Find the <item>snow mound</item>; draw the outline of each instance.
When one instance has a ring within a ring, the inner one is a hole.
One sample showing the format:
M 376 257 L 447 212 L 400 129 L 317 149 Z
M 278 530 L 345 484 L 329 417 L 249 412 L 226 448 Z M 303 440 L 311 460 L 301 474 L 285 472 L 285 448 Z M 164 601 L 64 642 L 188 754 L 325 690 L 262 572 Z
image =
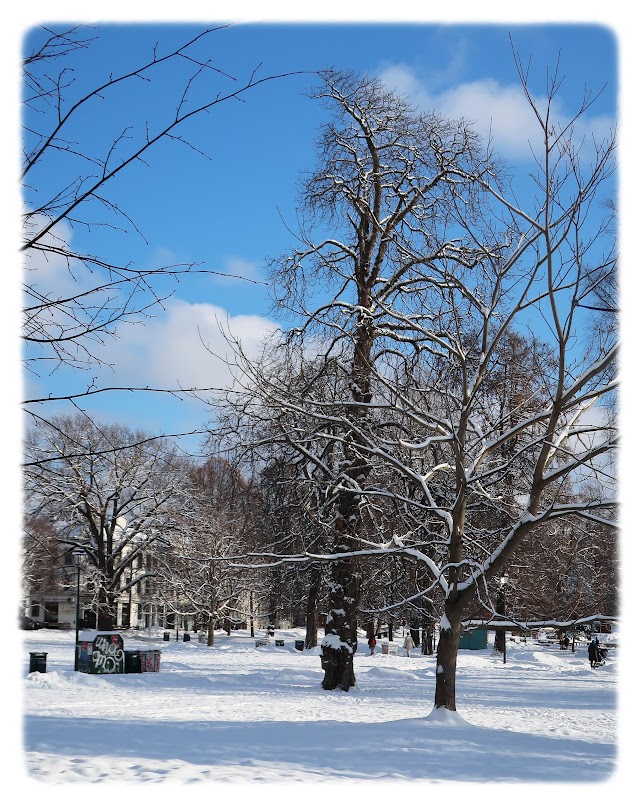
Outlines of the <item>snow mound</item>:
M 487 656 L 484 652 L 476 654 L 469 651 L 459 656 L 457 663 L 457 669 L 481 669 L 486 670 L 492 667 L 494 659 L 491 655 Z M 502 658 L 499 656 L 499 662 L 502 662 Z
M 438 708 L 434 708 L 430 714 L 424 720 L 431 724 L 442 725 L 449 727 L 459 727 L 464 728 L 471 727 L 470 723 L 464 719 L 455 711 L 451 711 L 443 707 Z
M 422 679 L 413 672 L 400 671 L 393 668 L 379 667 L 371 667 L 367 673 L 370 676 L 380 679 L 405 680 L 419 680 Z
M 534 652 L 534 662 L 541 664 L 542 667 L 556 670 L 560 670 L 569 668 L 569 658 L 567 660 L 547 652 Z
M 26 687 L 31 688 L 65 690 L 108 690 L 118 686 L 123 675 L 94 675 L 76 672 L 60 672 L 52 671 L 47 673 L 33 672 L 26 676 Z
M 177 670 L 187 671 L 185 670 L 192 671 L 194 666 L 188 664 L 176 661 L 172 661 L 169 663 L 165 662 L 160 659 L 160 671 L 179 671 Z
M 318 672 L 314 670 L 300 672 L 292 669 L 281 669 L 273 673 L 272 679 L 276 682 L 286 682 L 293 683 L 297 682 L 302 683 L 309 683 L 316 686 L 318 679 Z
M 26 686 L 32 688 L 67 688 L 71 687 L 71 683 L 69 677 L 58 672 L 42 673 L 38 672 L 28 673 L 26 680 Z

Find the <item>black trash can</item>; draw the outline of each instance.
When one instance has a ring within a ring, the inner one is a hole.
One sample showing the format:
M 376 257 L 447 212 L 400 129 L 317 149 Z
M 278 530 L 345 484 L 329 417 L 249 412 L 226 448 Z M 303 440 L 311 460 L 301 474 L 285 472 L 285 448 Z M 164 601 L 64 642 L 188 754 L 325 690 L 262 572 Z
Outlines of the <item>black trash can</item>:
M 295 649 L 299 651 L 303 651 L 304 647 L 304 641 L 302 640 L 295 640 Z
M 141 656 L 139 651 L 124 651 L 124 673 L 142 673 L 141 660 Z
M 184 633 L 183 638 L 183 642 L 190 641 L 191 638 L 189 633 Z
M 165 641 L 169 641 L 170 639 L 170 633 L 168 632 L 164 632 L 163 635 L 163 640 Z
M 30 656 L 29 673 L 37 672 L 42 673 L 46 673 L 46 659 L 48 653 L 40 652 L 31 652 Z

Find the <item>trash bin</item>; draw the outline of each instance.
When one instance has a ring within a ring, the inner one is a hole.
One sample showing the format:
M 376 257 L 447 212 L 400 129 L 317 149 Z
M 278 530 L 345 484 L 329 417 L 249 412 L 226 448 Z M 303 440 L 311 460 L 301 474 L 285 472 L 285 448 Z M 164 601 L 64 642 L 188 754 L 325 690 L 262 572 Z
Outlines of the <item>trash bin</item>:
M 207 641 L 207 635 L 208 633 L 204 631 L 200 631 L 198 634 L 198 642 L 203 644 L 208 642 Z
M 30 656 L 29 673 L 37 672 L 42 673 L 46 673 L 46 659 L 48 653 L 42 652 L 31 652 Z
M 124 673 L 142 673 L 142 668 L 141 653 L 138 651 L 124 651 Z
M 145 651 L 140 651 L 140 660 L 142 673 L 147 672 L 159 672 L 160 668 L 161 650 L 147 650 Z
M 386 654 L 386 656 L 389 652 L 389 643 L 386 641 L 382 641 L 381 646 L 382 650 L 382 654 Z
M 170 641 L 170 633 L 168 632 L 164 632 L 163 635 L 163 640 L 166 642 Z
M 275 639 L 275 646 L 278 647 L 283 647 L 284 645 L 284 640 L 282 639 Z
M 184 633 L 183 638 L 183 642 L 190 641 L 191 638 L 189 633 Z
M 304 647 L 304 641 L 302 640 L 295 640 L 295 650 L 299 651 L 303 651 Z

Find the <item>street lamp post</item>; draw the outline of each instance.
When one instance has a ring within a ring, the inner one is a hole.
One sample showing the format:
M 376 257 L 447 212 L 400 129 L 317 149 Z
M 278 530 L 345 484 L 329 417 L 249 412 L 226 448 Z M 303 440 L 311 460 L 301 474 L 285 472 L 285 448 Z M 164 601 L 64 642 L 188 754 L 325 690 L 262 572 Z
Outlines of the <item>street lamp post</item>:
M 77 570 L 76 585 L 76 604 L 75 627 L 75 642 L 74 665 L 74 671 L 78 671 L 78 650 L 79 632 L 80 610 L 80 580 L 81 562 L 85 556 L 85 552 L 80 549 L 75 549 L 72 553 L 72 557 L 76 565 Z
M 500 598 L 499 609 L 503 617 L 505 618 L 506 612 L 506 589 L 509 578 L 506 573 L 500 578 L 500 588 L 499 592 Z M 505 665 L 506 661 L 506 629 L 503 629 L 502 640 L 503 662 Z

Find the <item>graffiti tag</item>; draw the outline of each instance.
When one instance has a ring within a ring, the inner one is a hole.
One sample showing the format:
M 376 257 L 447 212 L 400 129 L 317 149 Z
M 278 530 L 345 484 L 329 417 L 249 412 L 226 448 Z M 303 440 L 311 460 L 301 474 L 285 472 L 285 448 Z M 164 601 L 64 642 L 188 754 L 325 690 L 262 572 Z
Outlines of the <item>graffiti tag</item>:
M 124 654 L 122 642 L 119 636 L 109 636 L 103 635 L 96 638 L 93 644 L 93 648 L 92 657 L 94 672 L 99 674 L 118 673 L 122 673 L 123 667 Z

